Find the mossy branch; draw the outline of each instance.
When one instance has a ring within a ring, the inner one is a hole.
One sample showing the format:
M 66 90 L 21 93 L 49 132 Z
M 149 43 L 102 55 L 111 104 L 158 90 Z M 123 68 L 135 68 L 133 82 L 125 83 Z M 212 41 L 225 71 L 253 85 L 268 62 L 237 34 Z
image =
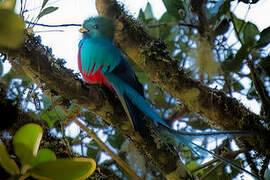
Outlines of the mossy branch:
M 191 179 L 194 178 L 180 160 L 177 152 L 165 142 L 161 140 L 157 135 L 154 140 L 154 138 L 150 136 L 144 140 L 137 132 L 135 132 L 126 115 L 117 97 L 109 90 L 105 87 L 100 85 L 92 85 L 86 84 L 78 78 L 79 77 L 70 70 L 64 67 L 56 60 L 48 48 L 44 47 L 38 39 L 32 35 L 25 34 L 25 40 L 22 46 L 16 49 L 11 49 L 0 47 L 0 51 L 6 54 L 12 66 L 22 70 L 47 94 L 56 94 L 61 96 L 66 99 L 70 100 L 82 107 L 86 108 L 102 118 L 105 122 L 111 125 L 116 129 L 122 132 L 134 145 L 141 154 L 145 156 L 146 159 L 156 167 L 169 179 Z M 149 129 L 149 133 L 153 131 Z
M 193 79 L 186 73 L 184 69 L 179 68 L 177 63 L 169 54 L 166 46 L 164 42 L 155 39 L 148 35 L 140 24 L 125 12 L 122 6 L 118 4 L 115 0 L 96 0 L 96 6 L 99 14 L 110 18 L 114 18 L 117 23 L 115 24 L 121 24 L 121 31 L 117 31 L 115 35 L 115 41 L 122 51 L 139 66 L 146 71 L 150 78 L 159 85 L 163 89 L 178 99 L 187 106 L 189 110 L 196 112 L 209 119 L 214 124 L 222 129 L 229 130 L 251 130 L 258 134 L 258 138 L 241 138 L 259 152 L 265 154 L 270 154 L 267 150 L 267 146 L 269 149 L 269 131 L 263 124 L 264 118 L 250 111 L 234 98 L 229 97 L 222 91 L 210 88 L 205 85 L 201 82 Z

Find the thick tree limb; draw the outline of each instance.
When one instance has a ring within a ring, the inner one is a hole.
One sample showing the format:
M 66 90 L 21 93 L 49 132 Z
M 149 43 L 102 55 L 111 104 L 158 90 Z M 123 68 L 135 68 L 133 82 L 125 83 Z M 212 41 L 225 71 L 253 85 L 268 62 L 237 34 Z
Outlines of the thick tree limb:
M 169 179 L 193 179 L 192 175 L 182 163 L 179 158 L 178 153 L 171 147 L 162 141 L 158 135 L 155 135 L 156 129 L 148 129 L 149 133 L 154 134 L 153 136 L 143 139 L 133 129 L 118 99 L 105 87 L 97 85 L 86 85 L 75 75 L 69 70 L 58 64 L 57 61 L 49 51 L 35 38 L 31 35 L 25 34 L 25 42 L 22 47 L 15 49 L 0 48 L 0 51 L 6 54 L 13 67 L 21 68 L 34 82 L 46 92 L 47 90 L 51 93 L 56 93 L 67 99 L 71 100 L 81 106 L 87 108 L 104 119 L 103 120 L 122 132 L 125 136 L 129 137 L 130 141 L 134 143 L 135 147 L 146 157 L 148 161 L 152 163 Z
M 122 50 L 125 53 L 138 65 L 147 72 L 151 79 L 158 84 L 165 90 L 185 104 L 190 110 L 198 113 L 211 120 L 216 125 L 222 129 L 231 130 L 245 130 L 254 131 L 260 135 L 256 138 L 245 139 L 254 149 L 263 154 L 270 154 L 269 150 L 269 130 L 262 125 L 263 118 L 251 112 L 235 99 L 227 96 L 224 92 L 209 88 L 198 80 L 195 80 L 188 76 L 183 69 L 178 68 L 178 64 L 170 57 L 164 43 L 156 40 L 149 36 L 139 24 L 131 17 L 127 15 L 119 4 L 114 0 L 96 0 L 96 6 L 99 13 L 101 15 L 116 19 L 122 30 L 116 32 L 115 40 Z

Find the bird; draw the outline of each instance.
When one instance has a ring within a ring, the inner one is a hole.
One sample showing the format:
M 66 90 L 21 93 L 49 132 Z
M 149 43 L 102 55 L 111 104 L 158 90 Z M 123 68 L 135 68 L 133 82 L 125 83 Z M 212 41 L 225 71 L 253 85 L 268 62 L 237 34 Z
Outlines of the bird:
M 115 30 L 115 25 L 111 19 L 101 16 L 97 16 L 95 17 L 91 17 L 85 20 L 82 26 L 84 26 L 78 30 L 83 34 L 83 38 L 80 41 L 78 47 L 79 48 L 78 55 L 78 65 L 80 72 L 87 83 L 98 83 L 106 86 L 118 95 L 124 109 L 136 132 L 137 131 L 142 135 L 144 134 L 143 130 L 145 126 L 145 118 L 142 116 L 146 116 L 175 133 L 176 133 L 188 136 L 207 135 L 234 134 L 236 135 L 247 134 L 243 131 L 226 131 L 210 133 L 197 133 L 181 131 L 175 132 L 168 125 L 156 112 L 145 99 L 143 87 L 132 68 L 129 64 L 127 59 L 114 44 L 113 41 Z
M 123 106 L 125 111 L 135 130 L 139 132 L 142 136 L 146 136 L 145 127 L 145 115 L 162 125 L 169 128 L 169 127 L 158 115 L 155 111 L 145 99 L 143 87 L 132 68 L 129 64 L 127 59 L 113 43 L 113 39 L 115 30 L 115 26 L 111 20 L 101 16 L 96 17 L 91 17 L 85 20 L 82 27 L 79 31 L 83 34 L 83 39 L 79 42 L 78 63 L 79 69 L 84 79 L 88 83 L 98 83 L 106 86 L 117 94 Z
M 115 93 L 116 93 L 135 131 L 138 131 L 141 136 L 144 137 L 150 136 L 146 130 L 146 116 L 169 131 L 160 130 L 166 137 L 172 139 L 177 146 L 179 142 L 189 147 L 195 153 L 203 151 L 209 153 L 223 161 L 230 164 L 234 167 L 244 171 L 250 174 L 251 173 L 235 164 L 192 142 L 193 138 L 200 136 L 229 134 L 232 135 L 250 135 L 250 132 L 240 131 L 226 131 L 207 133 L 188 132 L 171 129 L 168 125 L 157 113 L 145 99 L 143 87 L 129 63 L 127 57 L 120 52 L 113 42 L 115 30 L 115 25 L 111 19 L 101 16 L 87 18 L 84 22 L 82 26 L 79 30 L 82 34 L 82 38 L 79 43 L 78 48 L 78 67 L 83 78 L 86 82 L 91 84 L 95 83 L 102 84 L 106 86 Z

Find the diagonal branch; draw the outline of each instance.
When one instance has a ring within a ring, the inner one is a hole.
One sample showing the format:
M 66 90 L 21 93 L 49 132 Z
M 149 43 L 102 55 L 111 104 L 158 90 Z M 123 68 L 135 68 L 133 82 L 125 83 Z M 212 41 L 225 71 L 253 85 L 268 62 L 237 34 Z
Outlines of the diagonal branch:
M 6 54 L 13 67 L 17 70 L 21 69 L 47 94 L 57 94 L 76 103 L 81 106 L 87 108 L 97 115 L 103 118 L 103 120 L 122 132 L 135 146 L 140 153 L 145 156 L 147 160 L 160 170 L 167 179 L 194 179 L 191 174 L 183 164 L 179 158 L 178 153 L 173 148 L 163 141 L 162 141 L 158 135 L 153 135 L 143 139 L 133 129 L 118 99 L 105 87 L 98 85 L 85 85 L 72 71 L 61 66 L 47 48 L 42 45 L 36 37 L 26 34 L 24 45 L 16 49 L 11 49 L 0 47 L 0 52 Z M 157 131 L 154 126 L 148 129 L 149 133 L 153 134 Z
M 266 150 L 269 145 L 269 132 L 267 128 L 262 125 L 263 118 L 251 112 L 235 99 L 227 96 L 224 92 L 209 88 L 201 82 L 190 77 L 187 74 L 183 69 L 179 68 L 178 64 L 169 55 L 166 45 L 162 42 L 154 39 L 147 34 L 144 30 L 132 17 L 128 16 L 120 5 L 114 0 L 96 0 L 96 6 L 99 13 L 101 15 L 116 19 L 116 22 L 121 25 L 121 31 L 117 31 L 115 37 L 116 44 L 118 44 L 124 53 L 128 56 L 138 65 L 147 72 L 151 79 L 172 95 L 177 98 L 191 110 L 198 113 L 211 120 L 216 125 L 222 129 L 231 130 L 251 130 L 256 132 L 259 136 L 255 138 L 242 138 L 250 144 L 255 149 L 259 152 L 265 154 L 270 154 Z

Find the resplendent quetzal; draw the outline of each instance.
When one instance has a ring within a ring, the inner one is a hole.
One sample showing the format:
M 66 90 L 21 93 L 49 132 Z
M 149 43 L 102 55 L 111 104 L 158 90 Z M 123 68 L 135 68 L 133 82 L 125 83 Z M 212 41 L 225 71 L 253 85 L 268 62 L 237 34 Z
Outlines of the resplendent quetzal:
M 144 98 L 144 94 L 142 85 L 138 80 L 133 70 L 129 64 L 126 58 L 113 43 L 113 39 L 115 28 L 112 21 L 103 17 L 92 17 L 84 21 L 83 26 L 80 30 L 83 34 L 83 38 L 79 44 L 78 63 L 79 69 L 84 79 L 89 83 L 100 83 L 105 85 L 116 92 L 130 120 L 131 120 L 135 130 L 138 131 L 143 137 L 144 133 L 145 124 L 143 116 L 146 115 L 161 125 L 168 127 L 168 125 L 161 119 Z
M 98 83 L 106 85 L 107 87 L 116 92 L 127 114 L 133 125 L 135 130 L 139 132 L 142 137 L 147 136 L 145 129 L 146 126 L 145 117 L 146 116 L 165 127 L 161 129 L 160 134 L 168 140 L 177 147 L 180 143 L 189 147 L 196 154 L 200 155 L 208 153 L 240 170 L 244 171 L 254 176 L 257 176 L 241 167 L 226 159 L 192 142 L 192 139 L 197 137 L 209 135 L 222 135 L 226 134 L 231 135 L 243 135 L 245 136 L 254 135 L 249 132 L 241 131 L 227 131 L 203 133 L 189 132 L 170 129 L 168 126 L 151 107 L 145 99 L 142 85 L 138 80 L 133 70 L 129 64 L 126 58 L 113 43 L 113 39 L 115 30 L 115 27 L 112 20 L 99 16 L 97 17 L 91 17 L 85 20 L 80 31 L 83 35 L 83 39 L 80 41 L 79 46 L 78 61 L 79 69 L 86 82 L 91 83 Z
M 116 92 L 124 108 L 136 131 L 138 131 L 142 136 L 144 133 L 145 124 L 143 116 L 146 116 L 169 129 L 173 133 L 185 136 L 195 136 L 227 134 L 234 135 L 250 135 L 249 132 L 237 131 L 225 131 L 209 133 L 200 133 L 180 131 L 175 132 L 171 129 L 168 126 L 158 115 L 145 99 L 142 85 L 138 80 L 133 70 L 129 64 L 126 58 L 113 43 L 113 39 L 115 30 L 115 27 L 111 19 L 99 16 L 97 17 L 91 17 L 85 20 L 82 27 L 79 32 L 83 33 L 83 39 L 79 42 L 78 63 L 79 69 L 84 79 L 89 83 L 97 83 L 104 84 L 112 90 Z M 186 142 L 181 142 L 186 145 Z M 188 137 L 183 139 L 189 139 Z
M 148 135 L 144 133 L 145 127 L 145 120 L 144 116 L 146 116 L 165 127 L 173 134 L 176 135 L 175 139 L 188 146 L 192 149 L 193 143 L 191 141 L 194 136 L 219 135 L 229 134 L 232 135 L 250 135 L 250 132 L 236 131 L 227 131 L 203 133 L 189 132 L 179 130 L 177 131 L 170 129 L 168 125 L 163 121 L 145 99 L 143 89 L 128 61 L 126 58 L 113 43 L 113 39 L 115 30 L 115 27 L 111 19 L 99 16 L 89 18 L 84 21 L 83 26 L 80 30 L 83 35 L 83 39 L 79 42 L 78 63 L 79 69 L 84 79 L 89 83 L 97 83 L 104 84 L 112 90 L 116 92 L 127 114 L 133 125 L 135 130 L 139 132 L 143 136 Z
M 83 39 L 79 42 L 78 63 L 79 69 L 84 79 L 89 83 L 98 83 L 106 85 L 107 87 L 116 92 L 127 114 L 133 125 L 135 130 L 139 132 L 141 136 L 146 137 L 145 126 L 146 126 L 145 117 L 146 116 L 165 127 L 161 129 L 160 133 L 166 138 L 173 139 L 175 145 L 183 144 L 189 147 L 193 152 L 201 154 L 207 152 L 214 156 L 238 169 L 242 170 L 254 176 L 255 175 L 224 158 L 192 142 L 193 137 L 200 137 L 198 136 L 227 134 L 232 135 L 245 135 L 243 136 L 252 135 L 250 132 L 236 131 L 224 131 L 211 133 L 201 133 L 181 131 L 176 131 L 168 127 L 168 126 L 151 107 L 145 99 L 142 85 L 141 85 L 126 58 L 113 43 L 113 39 L 115 30 L 115 27 L 112 20 L 100 16 L 88 18 L 84 21 L 83 26 L 80 30 L 83 35 Z

